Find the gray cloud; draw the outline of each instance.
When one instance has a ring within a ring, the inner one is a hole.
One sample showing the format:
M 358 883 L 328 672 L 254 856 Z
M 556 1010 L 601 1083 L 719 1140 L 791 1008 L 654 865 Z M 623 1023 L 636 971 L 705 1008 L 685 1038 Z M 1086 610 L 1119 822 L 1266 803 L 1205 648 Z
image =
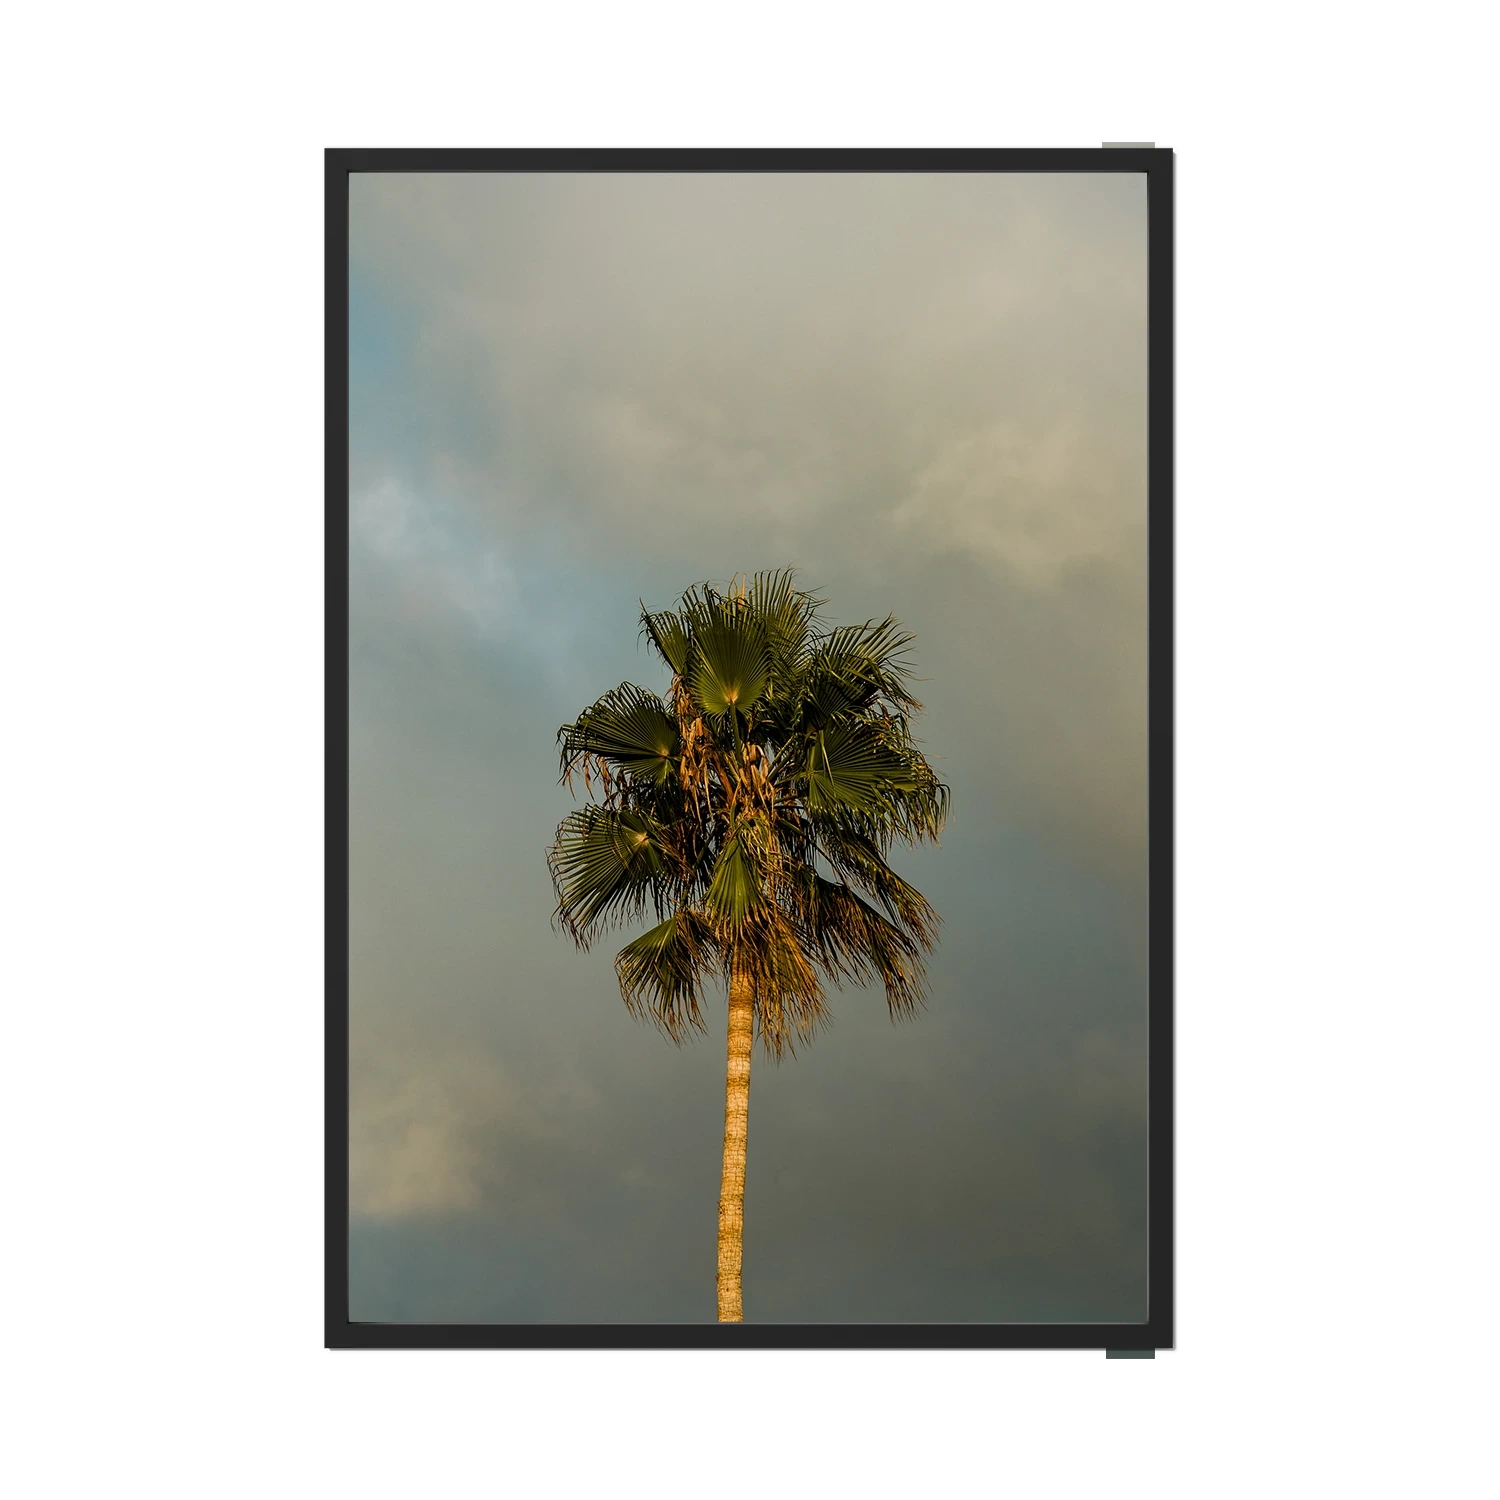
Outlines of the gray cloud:
M 415 299 L 417 373 L 442 382 L 410 395 L 432 403 L 439 439 L 433 455 L 476 477 L 493 505 L 583 508 L 591 520 L 608 511 L 661 540 L 700 519 L 704 502 L 755 500 L 763 525 L 852 504 L 898 503 L 916 474 L 998 428 L 1043 482 L 1071 471 L 1084 481 L 1054 495 L 1048 513 L 1084 506 L 1139 527 L 1142 476 L 1125 474 L 1144 454 L 1144 193 L 1127 178 L 1033 178 L 1001 185 L 968 178 L 367 178 L 354 181 L 354 233 L 362 267 Z M 1086 448 L 1062 446 L 1087 429 Z
M 845 620 L 894 611 L 918 632 L 927 744 L 955 788 L 955 821 L 943 845 L 903 864 L 946 916 L 929 1014 L 898 1030 L 871 995 L 835 996 L 836 1027 L 796 1064 L 758 1068 L 752 1099 L 747 1283 L 751 1316 L 782 1318 L 1139 1317 L 1144 1294 L 1145 526 L 1145 235 L 1143 187 L 1115 178 L 354 178 L 352 838 L 356 1310 L 373 1317 L 695 1318 L 710 1312 L 722 1061 L 715 1041 L 678 1052 L 624 1016 L 605 953 L 579 955 L 552 933 L 542 852 L 568 798 L 556 789 L 552 731 L 614 681 L 660 679 L 635 643 L 636 598 L 662 606 L 696 578 L 791 562 Z

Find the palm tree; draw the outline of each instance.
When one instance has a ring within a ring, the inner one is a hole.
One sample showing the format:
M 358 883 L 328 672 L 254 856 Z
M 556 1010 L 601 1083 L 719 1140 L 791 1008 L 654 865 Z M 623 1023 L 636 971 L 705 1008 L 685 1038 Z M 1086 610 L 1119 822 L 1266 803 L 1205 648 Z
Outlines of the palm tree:
M 939 918 L 925 898 L 886 864 L 892 843 L 937 842 L 950 794 L 914 743 L 908 653 L 913 638 L 894 620 L 822 629 L 819 598 L 795 586 L 791 572 L 777 570 L 719 591 L 706 583 L 687 590 L 675 611 L 641 614 L 642 632 L 673 674 L 665 698 L 626 682 L 558 730 L 563 784 L 578 774 L 594 800 L 562 821 L 548 860 L 558 900 L 555 922 L 583 948 L 608 928 L 653 912 L 659 923 L 620 950 L 614 962 L 626 1006 L 679 1043 L 704 1027 L 699 994 L 711 975 L 724 979 L 728 998 L 726 1095 L 717 1273 L 718 1321 L 742 1321 L 743 1206 L 752 1033 L 772 1058 L 796 1051 L 826 1019 L 821 982 L 882 982 L 893 1019 L 913 1015 L 924 995 L 923 953 L 931 951 Z

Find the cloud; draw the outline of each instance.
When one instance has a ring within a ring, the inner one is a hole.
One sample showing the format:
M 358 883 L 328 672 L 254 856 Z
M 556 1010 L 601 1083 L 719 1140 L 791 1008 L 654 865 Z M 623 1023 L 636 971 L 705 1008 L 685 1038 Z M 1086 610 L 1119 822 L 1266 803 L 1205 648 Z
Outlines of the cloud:
M 359 488 L 351 495 L 351 529 L 355 544 L 399 576 L 410 598 L 424 596 L 429 607 L 440 602 L 460 612 L 476 632 L 491 641 L 503 641 L 523 615 L 518 611 L 518 589 L 513 571 L 502 559 L 497 539 L 478 531 L 451 507 L 424 498 L 393 477 Z
M 894 514 L 958 469 L 969 511 L 1023 503 L 1039 514 L 1085 495 L 1092 518 L 1109 509 L 1139 524 L 1144 494 L 1145 190 L 1110 178 L 835 177 L 613 176 L 442 177 L 362 175 L 353 181 L 354 255 L 364 276 L 412 307 L 418 402 L 427 403 L 444 439 L 433 454 L 480 512 L 514 524 L 567 518 L 602 543 L 630 540 L 690 551 L 704 530 L 795 535 L 852 506 L 862 527 L 887 527 Z M 1024 527 L 986 530 L 987 545 L 1016 540 L 1022 567 L 1035 550 Z
M 1118 496 L 1089 473 L 1087 437 L 1066 421 L 1030 427 L 1008 418 L 967 434 L 947 445 L 912 480 L 910 493 L 890 514 L 901 544 L 921 550 L 969 552 L 995 560 L 1035 586 L 1053 584 L 1067 563 L 1082 558 L 1130 559 L 1144 530 L 1142 517 L 1118 505 Z
M 432 1066 L 406 1069 L 394 1077 L 359 1070 L 351 1100 L 350 1207 L 356 1216 L 384 1219 L 472 1210 L 482 1203 L 486 1181 L 496 1170 L 495 1162 L 481 1150 L 484 1139 L 513 1112 L 509 1083 L 493 1060 L 453 1053 Z
M 351 491 L 352 605 L 355 649 L 377 648 L 395 619 L 408 646 L 420 641 L 431 657 L 471 648 L 535 673 L 572 697 L 588 691 L 581 668 L 579 640 L 592 626 L 589 603 L 567 592 L 568 570 L 544 549 L 511 538 L 443 493 L 435 479 L 425 483 L 389 474 L 358 486 Z M 364 686 L 356 681 L 356 699 Z
M 546 1175 L 535 1170 L 539 1162 L 569 1155 L 579 1121 L 595 1119 L 600 1109 L 597 1092 L 575 1065 L 551 1070 L 526 1080 L 504 1061 L 501 1049 L 454 1046 L 441 1028 L 413 1036 L 410 1025 L 387 1029 L 371 1016 L 361 1028 L 356 1067 L 352 1070 L 350 1206 L 354 1216 L 382 1220 L 441 1217 L 475 1211 L 503 1196 L 535 1207 L 550 1200 Z M 637 1187 L 651 1178 L 638 1161 L 619 1166 L 615 1175 Z

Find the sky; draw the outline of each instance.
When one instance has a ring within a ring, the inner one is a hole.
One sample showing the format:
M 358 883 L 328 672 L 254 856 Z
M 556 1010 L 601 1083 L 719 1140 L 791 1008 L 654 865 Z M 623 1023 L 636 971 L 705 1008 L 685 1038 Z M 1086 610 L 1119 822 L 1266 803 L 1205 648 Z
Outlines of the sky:
M 621 680 L 666 686 L 638 637 L 639 607 L 668 608 L 689 584 L 790 565 L 838 624 L 894 613 L 915 632 L 922 747 L 954 792 L 942 845 L 892 856 L 944 918 L 922 1015 L 893 1024 L 880 991 L 831 991 L 832 1025 L 793 1061 L 753 1058 L 745 1219 L 745 1320 L 752 1322 L 1140 1321 L 1146 1317 L 1146 192 L 1138 175 L 357 174 L 351 178 L 350 323 L 351 1317 L 382 1322 L 712 1322 L 724 1079 L 723 992 L 710 999 L 708 1037 L 678 1048 L 625 1013 L 606 942 L 583 954 L 554 929 L 545 851 L 573 799 L 557 782 L 556 728 Z

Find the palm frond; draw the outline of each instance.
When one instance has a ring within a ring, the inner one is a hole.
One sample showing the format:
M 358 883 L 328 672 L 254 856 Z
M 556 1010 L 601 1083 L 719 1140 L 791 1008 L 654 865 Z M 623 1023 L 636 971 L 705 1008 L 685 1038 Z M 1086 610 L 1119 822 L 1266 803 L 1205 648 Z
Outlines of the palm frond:
M 926 898 L 887 865 L 882 851 L 871 839 L 853 828 L 824 825 L 818 829 L 818 849 L 842 883 L 858 885 L 882 909 L 887 918 L 904 929 L 925 951 L 932 948 L 941 919 Z
M 770 667 L 767 695 L 781 696 L 796 683 L 802 672 L 818 609 L 823 601 L 813 595 L 796 587 L 793 569 L 756 573 L 746 594 L 751 608 L 764 628 Z
M 680 749 L 678 722 L 658 696 L 632 684 L 624 683 L 606 693 L 572 723 L 557 731 L 564 777 L 587 756 L 596 756 L 630 773 L 659 784 L 667 780 Z
M 631 1014 L 655 1022 L 674 1042 L 682 1042 L 691 1032 L 705 1030 L 699 1003 L 699 986 L 703 978 L 717 966 L 717 953 L 708 924 L 690 910 L 680 910 L 624 947 L 614 961 L 622 995 Z
M 917 791 L 918 779 L 910 759 L 891 750 L 869 726 L 853 720 L 817 730 L 809 736 L 804 769 L 808 808 L 815 815 L 841 806 L 867 812 L 893 800 L 893 795 Z
M 762 884 L 752 852 L 748 829 L 742 826 L 730 831 L 721 848 L 704 899 L 705 908 L 729 928 L 737 927 L 762 898 Z
M 670 611 L 657 614 L 649 613 L 642 604 L 641 629 L 664 662 L 679 676 L 685 674 L 691 637 L 687 627 L 680 615 Z
M 826 725 L 851 712 L 863 715 L 884 706 L 901 713 L 919 711 L 920 705 L 908 689 L 913 673 L 908 659 L 913 637 L 891 616 L 882 621 L 836 628 L 821 639 L 808 659 L 803 692 L 806 722 L 810 728 Z
M 694 632 L 688 679 L 693 694 L 705 713 L 718 716 L 732 711 L 749 712 L 766 686 L 770 666 L 764 629 L 759 620 L 747 611 L 730 609 Z
M 950 813 L 951 789 L 939 779 L 924 757 L 916 755 L 909 761 L 913 784 L 889 805 L 887 812 L 890 828 L 904 841 L 911 844 L 926 842 L 936 843 Z
M 808 942 L 814 946 L 824 967 L 836 981 L 846 980 L 861 984 L 881 981 L 893 1019 L 913 1016 L 922 1003 L 926 975 L 921 952 L 929 946 L 882 915 L 846 885 L 833 883 L 812 871 L 805 876 L 803 914 Z
M 643 914 L 653 887 L 658 887 L 665 870 L 654 821 L 640 812 L 591 807 L 573 812 L 560 825 L 548 860 L 558 901 L 554 920 L 582 947 L 587 947 L 599 928 Z

